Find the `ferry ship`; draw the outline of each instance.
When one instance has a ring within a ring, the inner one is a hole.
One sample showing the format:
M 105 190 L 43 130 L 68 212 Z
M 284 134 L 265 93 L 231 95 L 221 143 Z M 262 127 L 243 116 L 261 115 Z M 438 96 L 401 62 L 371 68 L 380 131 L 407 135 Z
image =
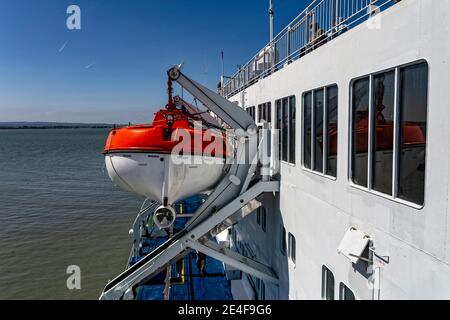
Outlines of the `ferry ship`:
M 194 210 L 178 233 L 165 235 L 167 240 L 152 251 L 137 258 L 135 263 L 105 287 L 102 299 L 136 298 L 136 288 L 179 261 L 200 252 L 222 263 L 230 292 L 234 299 L 313 299 L 336 300 L 421 299 L 450 299 L 450 227 L 449 210 L 450 160 L 447 144 L 449 135 L 446 86 L 450 83 L 449 61 L 450 57 L 450 5 L 448 1 L 425 0 L 315 0 L 231 77 L 222 77 L 217 94 L 188 78 L 176 67 L 169 70 L 169 78 L 178 83 L 200 101 L 225 124 L 235 131 L 238 143 L 237 158 L 245 147 L 258 159 L 257 163 L 231 165 L 223 178 Z M 142 245 L 142 221 L 147 221 L 149 213 L 134 228 L 134 249 Z M 147 212 L 153 212 L 164 199 L 153 199 Z

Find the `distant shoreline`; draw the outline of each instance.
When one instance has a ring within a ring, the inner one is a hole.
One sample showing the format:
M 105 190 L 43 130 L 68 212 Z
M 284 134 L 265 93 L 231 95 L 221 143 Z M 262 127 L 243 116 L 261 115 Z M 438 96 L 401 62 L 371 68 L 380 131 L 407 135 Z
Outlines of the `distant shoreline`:
M 0 130 L 18 130 L 37 129 L 111 129 L 115 127 L 113 125 L 109 126 L 110 125 L 106 126 L 0 126 Z

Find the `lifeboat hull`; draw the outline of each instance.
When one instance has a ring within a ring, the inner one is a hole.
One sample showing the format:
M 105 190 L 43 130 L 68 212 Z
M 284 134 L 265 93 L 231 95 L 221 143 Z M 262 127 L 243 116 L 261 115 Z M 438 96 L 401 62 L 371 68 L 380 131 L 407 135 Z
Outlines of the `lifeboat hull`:
M 137 153 L 127 152 L 115 152 L 105 154 L 105 163 L 110 178 L 115 184 L 124 189 L 134 193 L 159 202 L 167 204 L 173 204 L 179 201 L 212 189 L 220 180 L 224 173 L 225 159 L 217 157 L 207 157 L 199 155 L 182 155 L 164 154 L 152 152 L 141 152 Z

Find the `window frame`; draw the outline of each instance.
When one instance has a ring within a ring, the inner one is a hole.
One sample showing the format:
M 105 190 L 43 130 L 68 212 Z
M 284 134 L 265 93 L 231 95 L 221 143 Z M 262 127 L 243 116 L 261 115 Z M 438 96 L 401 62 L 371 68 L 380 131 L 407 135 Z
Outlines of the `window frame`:
M 258 115 L 256 123 L 261 124 L 264 122 L 271 124 L 272 120 L 271 109 L 272 102 L 270 101 L 269 101 L 259 104 L 258 105 Z
M 288 246 L 286 238 L 287 234 L 286 229 L 283 224 L 280 224 L 280 251 L 285 257 L 287 254 L 287 250 Z
M 339 300 L 344 301 L 353 301 L 351 300 L 347 300 L 342 298 L 344 297 L 343 291 L 346 289 L 351 292 L 354 298 L 354 299 L 352 300 L 356 300 L 356 296 L 353 290 L 343 282 L 340 282 L 339 285 Z
M 424 186 L 424 203 L 421 205 L 399 198 L 397 189 L 399 166 L 399 153 L 400 148 L 399 133 L 400 129 L 398 125 L 400 118 L 400 84 L 401 69 L 425 63 L 427 66 L 428 77 L 427 90 L 426 144 L 425 149 L 425 162 L 424 183 L 426 187 L 428 162 L 429 120 L 430 84 L 430 64 L 425 58 L 377 71 L 351 79 L 349 85 L 349 94 L 348 131 L 348 181 L 351 187 L 393 202 L 421 211 L 426 206 L 426 198 L 427 190 Z M 390 195 L 374 190 L 372 187 L 373 164 L 372 153 L 374 138 L 372 118 L 373 118 L 373 81 L 375 76 L 381 74 L 390 72 L 395 71 L 394 115 L 393 160 L 392 166 L 393 170 L 392 179 L 392 186 L 393 190 Z M 355 82 L 365 78 L 369 78 L 369 111 L 368 158 L 367 187 L 361 186 L 355 183 L 352 178 L 353 174 L 353 160 L 352 156 L 353 150 L 353 133 L 352 129 L 353 117 L 353 86 Z
M 336 300 L 336 278 L 334 273 L 329 266 L 324 264 L 321 269 L 321 298 L 322 300 L 331 301 Z M 326 296 L 326 285 L 328 284 L 328 279 L 326 279 L 327 281 L 325 282 L 324 283 L 325 276 L 324 278 L 324 273 L 325 271 L 329 271 L 333 278 L 333 299 L 328 299 Z
M 296 166 L 297 160 L 296 154 L 297 152 L 296 144 L 298 140 L 297 138 L 298 134 L 297 125 L 298 121 L 297 108 L 298 103 L 296 94 L 292 94 L 275 100 L 274 106 L 275 112 L 275 130 L 279 130 L 278 133 L 279 139 L 278 144 L 279 142 L 279 162 L 294 167 Z M 291 114 L 291 100 L 293 98 L 294 102 L 295 122 L 293 127 L 294 129 L 294 154 L 293 156 L 294 162 L 290 162 L 291 158 L 291 131 L 292 127 Z M 287 157 L 286 155 L 287 160 L 283 160 L 283 142 L 282 138 L 283 134 L 283 125 L 287 125 L 287 151 L 286 149 Z M 283 124 L 284 120 L 283 105 L 283 100 L 287 100 L 286 112 L 287 110 L 286 124 Z M 282 109 L 281 110 L 280 115 L 281 119 L 280 120 L 281 128 L 278 128 L 278 108 Z
M 296 249 L 297 249 L 296 242 L 296 237 L 290 232 L 288 233 L 287 250 L 287 254 L 289 261 L 295 269 L 296 265 L 296 256 L 297 258 Z M 294 250 L 292 251 L 292 243 L 294 243 Z M 295 252 L 294 253 L 294 259 L 292 259 L 292 252 Z M 293 239 L 293 242 L 290 240 Z
M 327 125 L 328 123 L 328 116 L 327 93 L 329 88 L 336 87 L 337 91 L 338 106 L 337 107 L 337 118 L 339 115 L 339 92 L 340 86 L 336 83 L 319 87 L 303 92 L 301 96 L 301 104 L 302 108 L 301 117 L 301 166 L 303 170 L 316 175 L 333 181 L 337 181 L 338 169 L 338 165 L 339 151 L 336 155 L 336 177 L 327 174 L 328 162 L 328 148 L 324 149 L 323 155 L 322 172 L 317 171 L 312 169 L 314 165 L 314 160 L 315 154 L 313 155 L 315 135 L 315 104 L 314 106 L 315 98 L 315 92 L 322 90 L 324 91 L 323 121 L 324 132 L 323 130 L 324 140 L 323 144 L 327 146 L 329 137 Z M 305 166 L 305 149 L 304 122 L 304 98 L 307 94 L 311 94 L 311 151 L 310 149 L 311 157 L 311 169 Z M 338 138 L 339 136 L 339 121 L 338 123 Z

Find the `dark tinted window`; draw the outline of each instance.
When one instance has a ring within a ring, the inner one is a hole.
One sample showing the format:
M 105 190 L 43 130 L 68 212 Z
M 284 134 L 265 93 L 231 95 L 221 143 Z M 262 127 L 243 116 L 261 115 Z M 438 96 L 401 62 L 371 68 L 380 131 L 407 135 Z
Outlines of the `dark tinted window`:
M 280 240 L 281 246 L 281 251 L 283 254 L 286 253 L 286 246 L 287 248 L 286 241 L 286 231 L 285 227 L 281 225 L 281 231 L 280 229 L 281 236 Z
M 387 194 L 392 194 L 392 176 L 393 154 L 394 122 L 394 117 L 395 77 L 395 70 L 389 72 L 375 75 L 373 79 L 373 103 L 372 107 L 374 126 L 373 141 L 374 149 L 372 163 L 372 179 L 373 181 L 372 186 L 374 190 Z
M 352 94 L 352 179 L 355 184 L 362 186 L 367 187 L 368 155 L 368 132 L 369 118 L 368 120 L 369 112 L 369 77 L 357 80 L 353 83 Z
M 324 111 L 324 90 L 322 89 L 314 92 L 314 130 L 315 136 L 313 148 L 314 156 L 314 171 L 323 172 L 323 127 L 324 121 L 323 123 Z
M 289 162 L 291 163 L 295 163 L 295 153 L 296 133 L 295 135 L 296 127 L 296 105 L 295 96 L 291 96 L 289 99 L 289 110 L 290 114 L 289 119 Z
M 303 100 L 303 147 L 304 145 L 303 152 L 303 161 L 305 168 L 311 169 L 311 132 L 312 98 L 312 92 L 309 92 L 304 95 Z
M 400 119 L 401 127 L 400 134 L 399 167 L 398 197 L 405 200 L 421 205 L 424 205 L 425 165 L 426 141 L 427 117 L 428 67 L 426 63 L 422 63 L 417 65 L 407 67 L 400 69 Z
M 337 172 L 337 140 L 338 90 L 336 84 L 328 87 L 317 89 L 304 94 L 303 99 L 303 129 L 304 143 L 303 145 L 304 167 L 319 173 L 335 177 Z M 315 136 L 311 144 L 311 135 Z M 312 157 L 314 163 L 310 162 Z
M 326 89 L 326 95 L 327 117 L 327 153 L 326 174 L 333 177 L 337 177 L 337 159 L 338 125 L 338 90 L 337 86 L 331 86 Z
M 289 238 L 288 242 L 289 246 L 289 257 L 291 261 L 295 264 L 296 262 L 296 240 L 293 234 L 289 233 Z
M 322 299 L 327 300 L 334 300 L 334 296 L 335 284 L 334 276 L 333 274 L 327 267 L 323 266 L 322 269 Z
M 281 100 L 277 100 L 279 101 L 276 101 L 276 129 L 278 130 L 279 144 L 279 157 L 281 160 L 282 152 L 282 143 L 283 145 L 282 138 L 281 130 L 282 128 L 282 115 Z
M 340 294 L 339 299 L 342 300 L 355 300 L 355 296 L 353 292 L 344 284 L 341 281 L 340 286 Z
M 288 99 L 286 98 L 282 100 L 282 115 L 283 119 L 282 128 L 282 157 L 281 157 L 283 161 L 288 161 L 288 110 Z

